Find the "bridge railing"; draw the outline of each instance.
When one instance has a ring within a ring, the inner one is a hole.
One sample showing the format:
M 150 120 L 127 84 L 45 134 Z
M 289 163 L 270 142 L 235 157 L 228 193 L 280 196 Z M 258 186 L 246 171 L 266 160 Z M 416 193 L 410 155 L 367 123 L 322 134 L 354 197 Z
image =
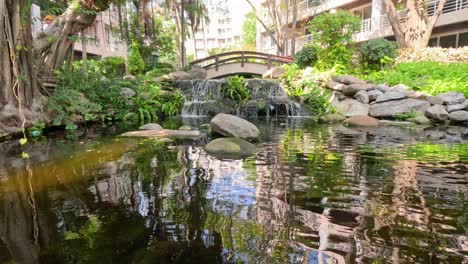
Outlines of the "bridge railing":
M 275 64 L 281 64 L 290 63 L 294 60 L 290 57 L 282 56 L 271 54 L 258 52 L 248 51 L 234 51 L 218 54 L 194 61 L 188 64 L 191 67 L 195 65 L 200 66 L 205 69 L 215 68 L 216 71 L 218 71 L 219 66 L 232 63 L 240 63 L 243 68 L 245 63 L 249 63 L 266 64 L 270 68 Z

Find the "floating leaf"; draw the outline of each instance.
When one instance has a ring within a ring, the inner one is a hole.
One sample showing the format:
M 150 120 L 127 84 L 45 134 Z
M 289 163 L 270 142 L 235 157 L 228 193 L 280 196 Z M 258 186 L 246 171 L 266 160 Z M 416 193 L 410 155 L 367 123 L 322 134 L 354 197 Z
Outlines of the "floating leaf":
M 25 145 L 27 142 L 28 141 L 27 138 L 21 138 L 19 141 L 19 142 L 21 145 Z
M 25 158 L 29 158 L 29 156 L 26 152 L 22 152 L 21 156 L 23 157 L 21 158 L 27 159 Z

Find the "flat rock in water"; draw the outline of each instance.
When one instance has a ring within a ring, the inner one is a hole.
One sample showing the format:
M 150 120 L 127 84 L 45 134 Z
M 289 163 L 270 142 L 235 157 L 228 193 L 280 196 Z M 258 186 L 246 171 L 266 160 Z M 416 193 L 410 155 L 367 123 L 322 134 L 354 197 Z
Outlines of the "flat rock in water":
M 369 105 L 365 104 L 353 99 L 347 99 L 337 102 L 335 102 L 333 106 L 335 107 L 338 112 L 347 117 L 368 115 L 369 111 Z
M 126 137 L 133 137 L 154 138 L 184 138 L 195 139 L 199 137 L 200 137 L 201 133 L 200 131 L 186 131 L 176 130 L 163 129 L 159 130 L 144 130 L 127 132 L 120 135 Z
M 239 138 L 247 140 L 256 140 L 260 137 L 260 132 L 256 126 L 250 122 L 237 116 L 222 113 L 215 116 L 210 122 L 211 127 L 213 131 L 224 136 L 228 137 L 232 137 Z
M 339 114 L 326 114 L 324 115 L 323 115 L 318 119 L 322 122 L 327 123 L 331 123 L 338 122 L 342 121 L 346 119 L 345 117 Z
M 343 121 L 343 123 L 348 125 L 351 126 L 378 126 L 379 124 L 379 120 L 376 119 L 368 116 L 353 116 Z
M 419 113 L 424 114 L 426 110 L 430 107 L 430 103 L 426 101 L 417 99 L 407 98 L 409 99 L 395 100 L 378 103 L 370 106 L 369 115 L 375 117 L 392 117 L 403 114 L 411 112 L 415 112 Z
M 205 149 L 207 153 L 216 157 L 223 159 L 239 159 L 251 156 L 256 153 L 256 147 L 252 144 L 245 140 L 238 138 L 220 138 L 211 141 L 206 145 Z

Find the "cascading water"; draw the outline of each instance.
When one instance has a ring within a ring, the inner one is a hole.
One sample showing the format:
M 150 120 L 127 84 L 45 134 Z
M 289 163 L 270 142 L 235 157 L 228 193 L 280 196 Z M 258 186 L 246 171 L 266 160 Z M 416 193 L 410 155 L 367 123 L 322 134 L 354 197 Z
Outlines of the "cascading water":
M 250 92 L 250 100 L 240 105 L 236 102 L 223 98 L 221 91 L 222 86 L 226 80 L 207 80 L 185 81 L 180 81 L 175 84 L 176 88 L 180 89 L 185 96 L 185 100 L 182 111 L 182 117 L 207 117 L 215 115 L 222 112 L 244 117 L 256 117 L 261 116 L 272 117 L 283 116 L 292 117 L 309 116 L 300 103 L 290 100 L 281 84 L 275 81 L 259 79 L 250 79 L 246 81 L 246 86 Z

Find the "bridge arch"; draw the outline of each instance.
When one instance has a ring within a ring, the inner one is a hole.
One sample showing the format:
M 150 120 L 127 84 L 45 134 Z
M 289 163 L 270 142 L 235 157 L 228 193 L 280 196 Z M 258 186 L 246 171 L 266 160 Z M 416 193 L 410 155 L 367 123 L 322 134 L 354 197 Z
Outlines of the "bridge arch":
M 271 54 L 248 51 L 233 51 L 231 52 L 221 53 L 202 59 L 194 61 L 189 64 L 190 68 L 197 66 L 201 67 L 207 71 L 207 79 L 217 79 L 234 75 L 261 75 L 274 66 L 290 63 L 294 60 L 290 57 L 280 56 Z

